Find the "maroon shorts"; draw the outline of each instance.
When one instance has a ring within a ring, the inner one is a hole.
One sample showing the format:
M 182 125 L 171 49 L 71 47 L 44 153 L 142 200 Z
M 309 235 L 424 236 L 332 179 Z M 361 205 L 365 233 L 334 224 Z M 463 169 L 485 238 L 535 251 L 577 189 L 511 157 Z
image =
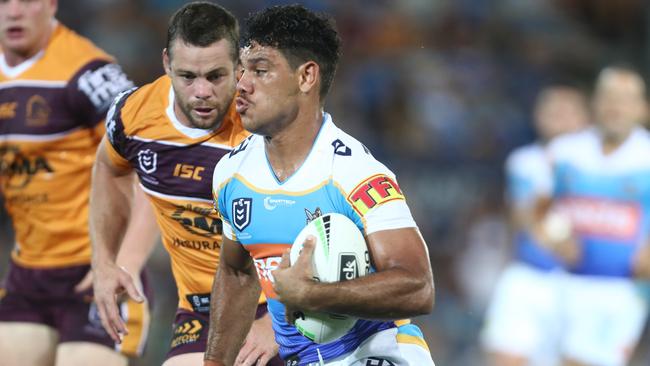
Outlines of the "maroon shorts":
M 205 312 L 191 311 L 183 309 L 178 309 L 176 313 L 175 320 L 173 326 L 173 334 L 170 349 L 166 357 L 168 359 L 174 356 L 182 354 L 198 352 L 205 352 L 207 344 L 209 325 L 209 314 Z M 256 313 L 256 320 L 267 313 L 267 307 L 265 303 L 258 306 Z M 284 366 L 284 362 L 277 355 L 266 364 L 270 366 Z
M 90 265 L 83 265 L 52 269 L 35 269 L 22 267 L 11 261 L 9 270 L 3 284 L 3 294 L 0 298 L 0 322 L 26 322 L 42 324 L 55 329 L 58 333 L 60 343 L 76 341 L 96 343 L 119 350 L 129 356 L 136 356 L 142 353 L 149 322 L 149 300 L 143 304 L 127 301 L 121 304 L 120 309 L 125 318 L 130 334 L 126 336 L 121 345 L 117 346 L 102 327 L 96 305 L 92 300 L 92 289 L 76 294 L 74 288 L 89 271 Z M 142 275 L 142 280 L 148 300 L 152 298 L 148 289 L 146 276 Z

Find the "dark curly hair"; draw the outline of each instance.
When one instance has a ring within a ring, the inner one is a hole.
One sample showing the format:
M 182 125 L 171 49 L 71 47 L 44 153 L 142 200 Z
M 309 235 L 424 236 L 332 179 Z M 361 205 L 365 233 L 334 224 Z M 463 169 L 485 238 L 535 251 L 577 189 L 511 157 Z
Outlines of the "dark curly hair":
M 341 52 L 341 42 L 332 19 L 328 15 L 313 13 L 302 5 L 292 5 L 271 7 L 250 16 L 246 19 L 247 31 L 243 40 L 244 46 L 249 46 L 253 43 L 278 49 L 287 59 L 293 69 L 308 61 L 314 61 L 319 65 L 321 78 L 320 95 L 321 101 L 327 95 L 334 77 Z
M 220 6 L 210 2 L 196 1 L 187 4 L 174 13 L 169 23 L 167 35 L 166 49 L 171 56 L 170 47 L 171 43 L 178 37 L 184 42 L 193 46 L 206 47 L 222 39 L 226 39 L 231 44 L 231 57 L 236 64 L 239 57 L 239 27 L 237 19 L 227 10 Z

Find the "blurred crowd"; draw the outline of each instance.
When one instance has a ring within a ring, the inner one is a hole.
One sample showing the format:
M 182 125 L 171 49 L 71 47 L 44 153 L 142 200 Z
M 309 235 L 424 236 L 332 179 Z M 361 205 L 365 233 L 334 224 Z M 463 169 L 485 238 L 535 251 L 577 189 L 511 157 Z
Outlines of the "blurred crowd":
M 311 0 L 300 2 L 333 15 L 343 40 L 344 54 L 326 108 L 342 127 L 363 142 L 396 173 L 430 250 L 436 285 L 436 306 L 432 315 L 419 319 L 437 364 L 448 366 L 484 365 L 477 339 L 487 304 L 498 274 L 510 257 L 509 234 L 503 200 L 503 160 L 512 149 L 535 139 L 530 115 L 534 98 L 543 86 L 557 80 L 569 80 L 589 90 L 597 72 L 605 63 L 622 60 L 641 66 L 650 64 L 650 6 L 641 0 L 598 1 L 586 0 L 358 0 L 349 1 Z M 58 18 L 117 57 L 127 74 L 140 86 L 162 74 L 161 53 L 166 37 L 167 19 L 185 1 L 175 0 L 61 0 Z M 159 364 L 169 343 L 169 321 L 177 304 L 165 253 L 161 248 L 148 264 L 155 286 L 156 319 L 168 319 L 153 325 L 146 357 L 136 364 Z M 276 0 L 225 0 L 218 2 L 243 20 L 249 12 L 271 5 L 295 2 Z M 649 344 L 646 340 L 639 349 L 640 361 Z M 5 241 L 5 254 L 12 241 Z

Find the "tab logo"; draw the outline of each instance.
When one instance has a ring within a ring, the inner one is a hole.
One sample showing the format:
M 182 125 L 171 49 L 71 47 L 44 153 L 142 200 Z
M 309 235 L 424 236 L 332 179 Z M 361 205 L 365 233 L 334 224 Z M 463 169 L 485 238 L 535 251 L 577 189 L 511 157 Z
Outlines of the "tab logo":
M 405 198 L 397 183 L 389 177 L 383 174 L 380 174 L 369 177 L 352 190 L 351 194 L 347 198 L 357 212 L 362 216 L 375 207 L 393 200 L 404 200 Z
M 233 224 L 237 230 L 242 231 L 250 224 L 251 218 L 252 198 L 238 198 L 232 201 L 232 206 Z

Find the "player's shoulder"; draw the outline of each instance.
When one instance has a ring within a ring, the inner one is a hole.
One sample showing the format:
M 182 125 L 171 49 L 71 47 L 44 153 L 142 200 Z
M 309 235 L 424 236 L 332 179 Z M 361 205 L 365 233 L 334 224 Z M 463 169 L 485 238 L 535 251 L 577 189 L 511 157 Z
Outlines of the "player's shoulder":
M 40 63 L 43 65 L 43 69 L 47 76 L 63 80 L 71 79 L 76 75 L 88 68 L 99 67 L 108 63 L 114 63 L 115 59 L 87 38 L 80 35 L 64 25 L 59 23 L 55 29 L 50 42 L 47 47 Z
M 139 88 L 134 88 L 122 93 L 114 100 L 115 112 L 119 117 L 124 127 L 125 132 L 129 135 L 139 128 L 144 124 L 156 119 L 163 115 L 166 107 L 169 90 L 171 83 L 167 76 L 162 76 L 156 80 Z
M 258 148 L 263 148 L 263 139 L 260 135 L 251 134 L 234 147 L 233 149 L 217 162 L 213 175 L 213 187 L 217 189 L 225 184 L 238 172 L 243 170 L 239 168 L 246 162 L 256 164 L 261 164 L 266 162 L 259 161 L 262 159 L 249 159 L 252 151 Z
M 505 162 L 506 169 L 510 171 L 517 170 L 528 167 L 546 159 L 546 152 L 544 146 L 538 142 L 527 144 L 516 148 L 510 152 L 506 159 L 506 164 Z
M 332 177 L 334 181 L 346 191 L 348 192 L 364 182 L 372 179 L 384 177 L 394 180 L 395 175 L 388 167 L 374 157 L 370 150 L 361 142 L 338 127 L 333 122 L 329 122 L 330 124 L 328 133 L 323 137 L 327 139 L 324 143 L 327 144 L 324 149 L 332 156 Z
M 589 127 L 576 132 L 569 133 L 558 136 L 551 140 L 548 145 L 547 150 L 550 155 L 553 159 L 561 159 L 567 156 L 574 156 L 576 151 L 581 151 L 589 154 L 590 148 L 598 145 L 599 137 L 598 133 L 595 127 Z

